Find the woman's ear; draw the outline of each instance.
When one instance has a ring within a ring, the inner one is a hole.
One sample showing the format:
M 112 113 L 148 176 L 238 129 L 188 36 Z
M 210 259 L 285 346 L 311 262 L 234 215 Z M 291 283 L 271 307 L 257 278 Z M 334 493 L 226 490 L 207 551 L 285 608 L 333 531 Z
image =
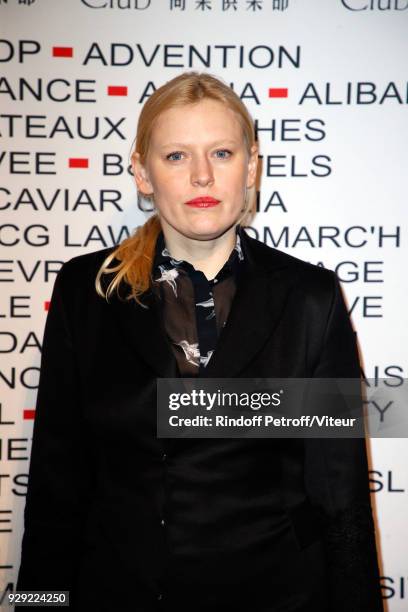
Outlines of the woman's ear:
M 248 188 L 253 187 L 256 181 L 257 174 L 258 158 L 258 146 L 256 143 L 251 146 L 251 151 L 248 163 L 248 169 L 247 184 L 246 184 Z
M 149 179 L 148 174 L 146 169 L 143 165 L 140 160 L 140 155 L 138 152 L 134 152 L 131 158 L 131 162 L 133 174 L 137 187 L 138 191 L 144 195 L 153 195 L 153 188 Z

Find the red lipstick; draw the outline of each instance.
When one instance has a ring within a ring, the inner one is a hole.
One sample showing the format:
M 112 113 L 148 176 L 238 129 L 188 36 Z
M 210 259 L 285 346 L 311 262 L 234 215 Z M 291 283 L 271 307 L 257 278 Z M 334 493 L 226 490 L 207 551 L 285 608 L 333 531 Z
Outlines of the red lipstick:
M 220 203 L 220 201 L 214 198 L 207 196 L 203 196 L 192 199 L 186 202 L 187 205 L 196 207 L 201 208 L 207 208 L 213 206 L 214 206 Z

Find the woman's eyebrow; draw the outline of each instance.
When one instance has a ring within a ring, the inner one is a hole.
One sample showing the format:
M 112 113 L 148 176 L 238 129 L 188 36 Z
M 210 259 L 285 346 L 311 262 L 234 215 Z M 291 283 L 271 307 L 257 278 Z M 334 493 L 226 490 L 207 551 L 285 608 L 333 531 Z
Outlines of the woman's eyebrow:
M 231 144 L 237 144 L 237 141 L 232 139 L 221 139 L 223 140 L 218 140 L 212 143 L 209 143 L 209 146 L 216 146 L 222 144 L 230 143 Z M 187 143 L 175 142 L 170 142 L 160 146 L 160 148 L 164 148 L 172 146 L 185 147 L 191 146 Z

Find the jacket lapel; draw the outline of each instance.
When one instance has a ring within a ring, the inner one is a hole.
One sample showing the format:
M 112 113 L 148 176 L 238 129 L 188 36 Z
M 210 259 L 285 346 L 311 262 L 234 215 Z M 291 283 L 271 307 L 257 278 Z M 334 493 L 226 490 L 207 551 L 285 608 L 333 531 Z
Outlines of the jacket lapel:
M 159 310 L 152 293 L 148 291 L 140 297 L 146 308 L 139 305 L 134 300 L 120 301 L 116 296 L 112 297 L 111 306 L 118 326 L 118 330 L 122 337 L 122 341 L 128 344 L 155 372 L 157 376 L 164 378 L 175 378 L 180 376 L 176 360 L 161 321 Z
M 262 348 L 278 323 L 284 311 L 284 307 L 289 296 L 293 283 L 290 279 L 291 275 L 287 274 L 286 266 L 275 253 L 274 249 L 269 249 L 262 243 L 249 237 L 243 230 L 241 236 L 245 257 L 245 266 L 234 297 L 226 326 L 222 329 L 216 349 L 202 375 L 206 378 L 232 378 L 238 376 Z
M 287 271 L 287 264 L 281 260 L 276 251 L 268 248 L 261 242 L 251 238 L 243 230 L 240 235 L 245 256 L 245 263 L 236 293 L 233 300 L 228 320 L 220 335 L 217 346 L 202 376 L 208 378 L 232 378 L 238 375 L 261 349 L 279 321 L 293 284 Z M 153 293 L 148 291 L 141 298 L 147 308 L 140 306 L 133 300 L 125 302 L 119 300 L 116 296 L 111 298 L 111 306 L 122 338 L 155 372 L 159 378 L 175 378 L 180 376 L 177 363 L 166 335 Z

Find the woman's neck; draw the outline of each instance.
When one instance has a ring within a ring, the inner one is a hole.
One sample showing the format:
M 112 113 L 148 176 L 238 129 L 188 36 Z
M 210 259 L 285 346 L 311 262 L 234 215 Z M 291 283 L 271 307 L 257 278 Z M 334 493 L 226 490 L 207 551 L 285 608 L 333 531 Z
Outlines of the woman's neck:
M 221 235 L 213 239 L 205 240 L 192 239 L 181 234 L 172 227 L 162 222 L 162 226 L 165 242 L 168 250 L 173 258 L 177 260 L 183 260 L 192 264 L 196 270 L 202 271 L 208 280 L 213 279 L 221 269 L 227 260 L 236 243 L 236 226 L 234 225 Z

